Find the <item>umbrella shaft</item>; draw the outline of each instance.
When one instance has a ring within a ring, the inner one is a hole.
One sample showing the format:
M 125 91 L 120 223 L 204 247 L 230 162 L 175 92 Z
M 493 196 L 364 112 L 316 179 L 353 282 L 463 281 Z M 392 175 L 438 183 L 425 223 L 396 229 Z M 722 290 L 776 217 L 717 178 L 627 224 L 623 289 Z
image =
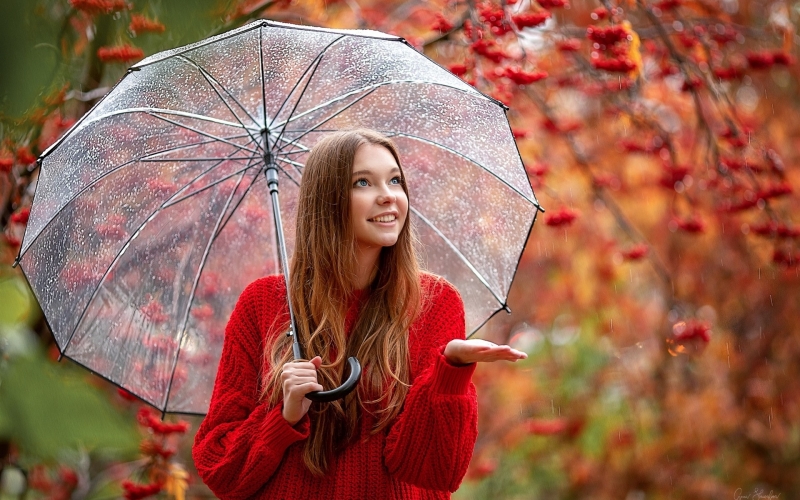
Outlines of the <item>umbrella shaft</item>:
M 272 161 L 267 164 L 265 173 L 271 197 L 274 220 L 276 231 L 280 261 L 285 283 L 290 319 L 289 331 L 287 335 L 293 337 L 293 354 L 295 359 L 304 359 L 303 353 L 296 334 L 295 318 L 289 292 L 289 275 L 288 262 L 281 217 L 278 193 L 278 172 L 277 165 Z

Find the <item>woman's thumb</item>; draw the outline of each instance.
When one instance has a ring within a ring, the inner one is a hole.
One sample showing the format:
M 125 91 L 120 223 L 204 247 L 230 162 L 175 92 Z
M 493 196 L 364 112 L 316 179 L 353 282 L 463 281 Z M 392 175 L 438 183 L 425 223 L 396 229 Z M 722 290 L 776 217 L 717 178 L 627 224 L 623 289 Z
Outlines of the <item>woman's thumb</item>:
M 322 363 L 321 357 L 319 356 L 317 356 L 310 360 L 310 361 L 315 367 L 318 370 Z

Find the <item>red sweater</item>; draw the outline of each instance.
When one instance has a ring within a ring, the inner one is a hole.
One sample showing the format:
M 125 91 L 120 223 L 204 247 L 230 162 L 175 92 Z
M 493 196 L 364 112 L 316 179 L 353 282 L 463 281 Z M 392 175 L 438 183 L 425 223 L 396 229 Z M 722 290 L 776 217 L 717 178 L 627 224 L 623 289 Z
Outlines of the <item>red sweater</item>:
M 463 339 L 465 334 L 463 303 L 457 291 L 443 279 L 423 273 L 421 280 L 423 295 L 428 297 L 424 311 L 411 327 L 409 333 L 410 375 L 412 384 L 401 412 L 390 426 L 379 434 L 370 435 L 371 417 L 362 416 L 361 437 L 333 458 L 325 475 L 320 477 L 310 473 L 303 463 L 302 452 L 310 427 L 308 414 L 293 427 L 282 417 L 282 405 L 272 406 L 258 398 L 265 340 L 285 332 L 274 331 L 274 324 L 284 324 L 289 319 L 283 276 L 270 276 L 251 283 L 242 293 L 227 325 L 222 355 L 208 413 L 197 432 L 192 452 L 196 467 L 205 484 L 221 499 L 259 498 L 268 499 L 385 499 L 446 499 L 459 487 L 469 463 L 477 436 L 477 397 L 471 378 L 475 364 L 458 368 L 448 363 L 442 354 L 444 346 L 452 339 Z M 350 329 L 357 314 L 357 303 L 351 305 L 346 326 Z

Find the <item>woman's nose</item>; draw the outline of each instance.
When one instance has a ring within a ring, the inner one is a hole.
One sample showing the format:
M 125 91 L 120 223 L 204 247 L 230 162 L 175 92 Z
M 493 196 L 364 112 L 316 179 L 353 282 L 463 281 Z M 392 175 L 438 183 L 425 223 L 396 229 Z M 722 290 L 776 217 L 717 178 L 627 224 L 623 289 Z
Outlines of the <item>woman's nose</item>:
M 382 205 L 386 204 L 395 203 L 397 196 L 388 189 L 385 189 L 379 194 L 377 202 Z

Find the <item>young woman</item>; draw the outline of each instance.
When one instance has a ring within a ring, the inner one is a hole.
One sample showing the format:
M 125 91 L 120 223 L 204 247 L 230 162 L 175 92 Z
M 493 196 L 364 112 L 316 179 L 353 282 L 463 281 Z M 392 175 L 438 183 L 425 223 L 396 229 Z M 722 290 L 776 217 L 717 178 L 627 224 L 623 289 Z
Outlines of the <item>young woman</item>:
M 521 360 L 526 354 L 481 340 L 465 340 L 464 307 L 457 290 L 444 279 L 420 271 L 413 247 L 413 232 L 408 219 L 408 193 L 397 150 L 389 139 L 369 129 L 331 134 L 316 145 L 307 160 L 301 184 L 295 244 L 288 293 L 296 315 L 297 333 L 306 353 L 318 355 L 309 361 L 293 361 L 288 326 L 287 292 L 282 275 L 258 279 L 243 291 L 227 325 L 222 356 L 208 414 L 196 434 L 193 455 L 199 475 L 219 498 L 323 499 L 444 499 L 457 489 L 467 469 L 477 434 L 477 399 L 471 377 L 477 361 Z M 341 401 L 314 404 L 304 396 L 309 392 L 338 387 L 344 379 L 347 356 L 356 356 L 364 367 L 359 387 Z

